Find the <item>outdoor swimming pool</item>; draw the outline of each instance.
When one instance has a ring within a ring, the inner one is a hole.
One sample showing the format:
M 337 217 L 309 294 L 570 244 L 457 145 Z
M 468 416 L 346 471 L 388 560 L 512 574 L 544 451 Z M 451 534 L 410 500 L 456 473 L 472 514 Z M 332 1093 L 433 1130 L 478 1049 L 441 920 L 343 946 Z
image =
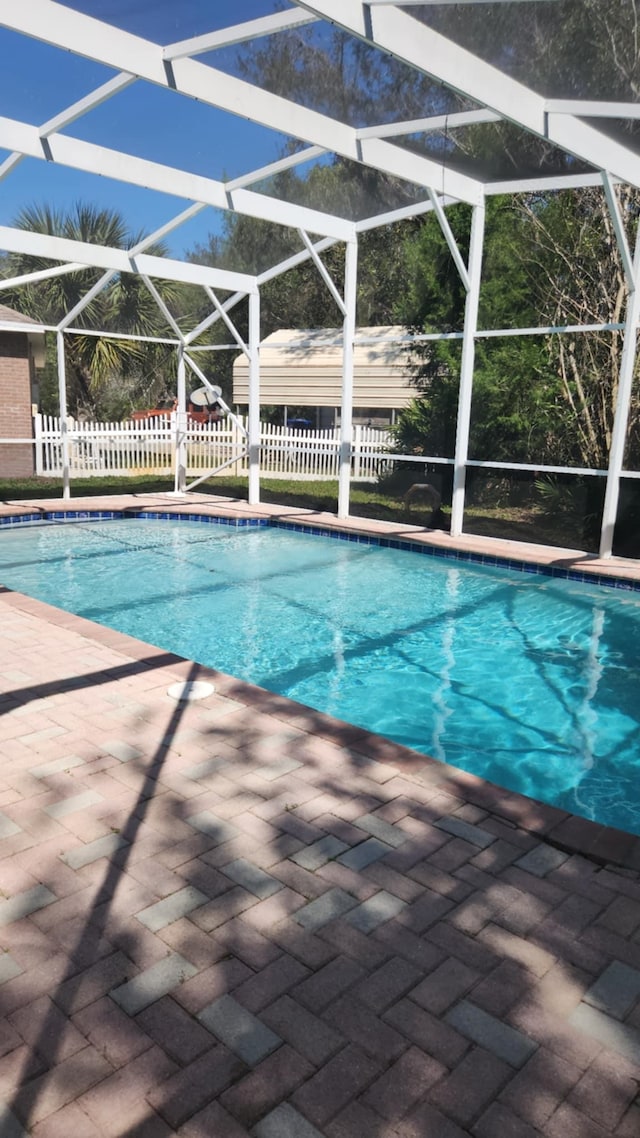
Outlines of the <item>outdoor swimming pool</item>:
M 0 583 L 197 661 L 258 684 L 513 789 L 588 817 L 640 834 L 640 593 L 508 570 L 284 530 L 273 526 L 242 527 L 179 521 L 126 519 L 3 528 L 0 534 Z

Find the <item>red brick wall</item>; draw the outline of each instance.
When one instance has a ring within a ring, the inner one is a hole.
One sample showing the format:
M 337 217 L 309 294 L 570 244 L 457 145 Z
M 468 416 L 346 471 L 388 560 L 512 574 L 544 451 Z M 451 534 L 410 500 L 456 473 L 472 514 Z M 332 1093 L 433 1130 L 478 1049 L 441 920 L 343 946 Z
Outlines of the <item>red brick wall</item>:
M 0 332 L 0 438 L 28 438 L 32 436 L 31 396 L 31 365 L 27 335 L 23 333 Z M 0 477 L 23 477 L 32 475 L 34 471 L 34 448 L 29 445 L 12 444 L 0 445 Z

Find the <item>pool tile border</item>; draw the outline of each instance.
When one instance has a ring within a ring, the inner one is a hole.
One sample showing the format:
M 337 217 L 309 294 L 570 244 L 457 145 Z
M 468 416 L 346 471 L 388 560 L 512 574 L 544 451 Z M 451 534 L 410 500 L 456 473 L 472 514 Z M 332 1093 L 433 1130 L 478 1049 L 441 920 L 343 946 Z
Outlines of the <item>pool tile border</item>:
M 410 541 L 387 537 L 332 530 L 296 522 L 286 522 L 279 519 L 270 523 L 280 528 L 320 536 L 328 536 L 338 540 L 401 550 L 439 559 L 460 561 L 479 564 L 490 567 L 511 569 L 534 575 L 563 578 L 575 581 L 634 591 L 640 591 L 640 582 L 613 576 L 568 569 L 561 566 L 549 565 L 464 550 L 451 550 L 434 547 L 418 541 Z
M 75 521 L 134 519 L 140 521 L 174 521 L 229 526 L 235 528 L 274 528 L 363 545 L 394 549 L 429 557 L 516 571 L 531 575 L 560 579 L 627 591 L 640 591 L 640 581 L 608 574 L 573 569 L 562 566 L 465 550 L 440 548 L 423 542 L 325 527 L 303 522 L 270 517 L 238 517 L 198 513 L 175 512 L 170 509 L 152 510 L 142 507 L 128 507 L 117 510 L 58 510 L 0 516 L 0 526 L 15 527 L 23 525 L 46 524 Z

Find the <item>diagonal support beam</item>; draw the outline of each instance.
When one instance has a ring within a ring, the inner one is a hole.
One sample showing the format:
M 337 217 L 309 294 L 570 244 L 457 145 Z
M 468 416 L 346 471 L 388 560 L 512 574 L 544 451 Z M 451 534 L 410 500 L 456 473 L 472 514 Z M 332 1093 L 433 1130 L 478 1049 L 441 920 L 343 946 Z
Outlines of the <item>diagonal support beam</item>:
M 146 236 L 134 246 L 130 247 L 128 251 L 130 256 L 135 256 L 146 249 L 151 245 L 161 240 L 168 234 L 207 208 L 204 203 L 195 203 L 186 209 L 159 228 Z
M 181 346 L 184 346 L 184 336 L 178 324 L 155 286 L 147 276 L 142 275 L 142 280 L 155 301 L 157 306 L 163 315 L 165 319 L 176 335 L 179 341 Z
M 293 255 L 258 275 L 257 280 L 259 288 L 266 282 L 282 274 L 290 269 L 308 261 L 311 257 L 308 248 Z M 316 243 L 313 247 L 318 255 L 319 254 L 329 248 L 333 247 L 336 243 L 335 239 L 330 238 L 326 238 Z
M 620 479 L 623 468 L 625 447 L 637 352 L 638 329 L 640 318 L 640 225 L 637 230 L 631 282 L 629 287 L 623 348 L 620 366 L 617 398 L 611 440 L 607 478 L 601 530 L 600 557 L 609 558 L 612 554 L 620 491 Z
M 16 287 L 26 284 L 36 283 L 42 280 L 53 278 L 75 272 L 87 267 L 79 263 L 56 266 L 51 268 L 21 275 L 16 277 L 0 280 L 0 290 Z
M 298 230 L 307 250 L 333 298 L 335 301 L 343 317 L 346 316 L 346 310 L 345 303 L 329 273 L 308 236 L 303 230 Z
M 440 226 L 465 289 L 468 294 L 471 285 L 468 271 L 449 223 L 441 203 L 436 193 L 432 190 L 428 188 L 428 195 L 434 211 L 438 219 Z
M 246 42 L 256 38 L 260 38 L 315 22 L 315 18 L 303 12 L 287 9 L 286 11 L 274 13 L 268 16 L 248 21 L 219 30 L 173 43 L 163 48 L 163 57 L 167 60 L 189 57 Z
M 85 295 L 65 316 L 58 325 L 56 331 L 63 332 L 73 321 L 106 287 L 116 274 L 112 271 L 108 270 Z
M 136 76 L 123 72 L 113 78 L 70 106 L 54 117 L 48 120 L 37 129 L 41 138 L 46 138 L 74 122 L 118 93 L 136 82 Z
M 24 159 L 24 154 L 14 150 L 0 165 L 0 180 L 2 180 L 12 172 Z
M 635 289 L 635 283 L 633 257 L 628 242 L 617 196 L 611 179 L 607 172 L 601 174 L 603 187 L 624 269 L 626 279 L 629 289 Z
M 208 328 L 221 319 L 220 312 L 216 309 L 201 321 L 185 338 L 185 346 L 190 345 Z M 227 312 L 243 299 L 245 294 L 241 293 L 235 293 L 232 297 L 228 298 L 221 307 Z
M 312 146 L 303 149 L 294 154 L 238 177 L 224 184 L 226 189 L 230 194 L 237 189 L 242 188 L 312 160 L 326 154 L 326 150 L 318 146 Z
M 210 300 L 212 301 L 219 316 L 222 319 L 243 353 L 250 359 L 251 358 L 249 347 L 245 343 L 239 333 L 224 307 L 220 303 L 213 290 L 207 287 L 205 290 Z

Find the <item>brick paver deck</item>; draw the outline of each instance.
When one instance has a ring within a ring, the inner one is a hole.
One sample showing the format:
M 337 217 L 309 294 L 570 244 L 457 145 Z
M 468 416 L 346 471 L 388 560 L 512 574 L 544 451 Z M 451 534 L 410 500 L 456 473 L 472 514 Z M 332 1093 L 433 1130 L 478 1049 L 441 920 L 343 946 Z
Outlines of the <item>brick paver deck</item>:
M 585 824 L 327 717 L 21 596 L 2 590 L 0 597 L 0 1129 L 1 1138 L 166 1138 L 463 1138 L 636 1138 L 640 1131 L 640 891 L 635 840 Z M 197 703 L 176 702 L 167 693 L 172 683 L 193 678 L 214 680 L 216 691 Z

